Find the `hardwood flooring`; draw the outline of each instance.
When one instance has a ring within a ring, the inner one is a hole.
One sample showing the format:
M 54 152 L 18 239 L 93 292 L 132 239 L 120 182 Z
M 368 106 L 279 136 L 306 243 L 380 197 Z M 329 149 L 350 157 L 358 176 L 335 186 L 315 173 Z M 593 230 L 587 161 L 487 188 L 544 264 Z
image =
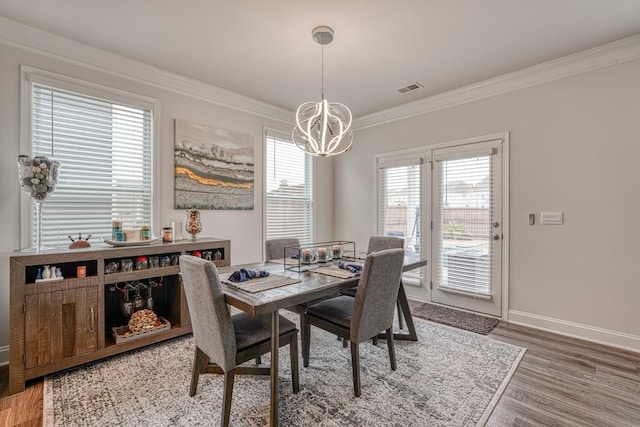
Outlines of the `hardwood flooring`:
M 507 324 L 503 322 L 494 329 L 489 336 L 494 339 L 527 348 L 527 351 L 486 426 L 640 426 L 640 354 L 520 326 Z
M 511 324 L 502 322 L 488 335 L 494 339 L 527 348 L 525 355 L 488 421 L 486 426 L 581 426 L 640 426 L 640 354 Z M 0 367 L 0 426 L 42 426 L 43 382 L 39 381 L 30 382 L 25 392 L 7 397 L 8 366 Z
M 27 427 L 33 427 L 42 426 L 43 422 L 43 381 L 36 381 L 29 383 L 23 392 L 8 396 L 8 365 L 0 368 L 0 427 L 8 427 L 12 426 Z

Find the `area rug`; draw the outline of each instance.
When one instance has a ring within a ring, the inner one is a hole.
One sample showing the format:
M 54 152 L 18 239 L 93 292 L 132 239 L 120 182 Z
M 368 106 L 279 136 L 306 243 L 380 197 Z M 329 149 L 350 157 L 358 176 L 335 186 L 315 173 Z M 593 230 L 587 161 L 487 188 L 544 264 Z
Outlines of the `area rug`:
M 418 317 L 438 323 L 480 334 L 487 335 L 499 324 L 500 320 L 498 319 L 478 315 L 433 304 L 425 303 L 411 310 L 412 316 Z
M 300 393 L 294 394 L 291 386 L 288 349 L 280 349 L 280 399 L 279 416 L 281 426 L 483 426 L 524 354 L 524 349 L 472 333 L 416 319 L 419 342 L 396 341 L 398 370 L 390 371 L 386 344 L 382 341 L 378 346 L 366 342 L 360 345 L 362 393 L 360 399 L 353 396 L 350 354 L 332 335 L 313 327 L 309 368 L 300 368 Z M 44 426 L 219 426 L 223 383 L 220 375 L 201 374 L 197 395 L 188 397 L 193 347 L 192 336 L 185 336 L 47 377 L 45 381 Z M 231 425 L 245 427 L 268 426 L 269 412 L 269 376 L 236 376 L 231 413 Z M 268 365 L 269 357 L 263 355 L 263 363 Z

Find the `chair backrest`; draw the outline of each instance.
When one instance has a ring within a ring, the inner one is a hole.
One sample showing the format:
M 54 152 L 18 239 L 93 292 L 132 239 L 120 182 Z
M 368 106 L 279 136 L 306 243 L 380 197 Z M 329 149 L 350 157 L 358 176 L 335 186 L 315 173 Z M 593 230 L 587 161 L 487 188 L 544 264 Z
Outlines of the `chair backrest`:
M 404 248 L 404 240 L 403 238 L 387 236 L 371 236 L 369 240 L 367 253 L 371 253 L 383 250 L 397 248 Z
M 393 320 L 401 278 L 404 258 L 404 249 L 395 248 L 372 253 L 367 256 L 357 289 L 350 327 L 350 341 L 358 343 L 362 342 L 391 327 Z
M 279 238 L 277 239 L 271 239 L 265 241 L 265 251 L 266 261 L 271 260 L 291 257 L 291 256 L 295 254 L 299 252 L 295 250 L 288 250 L 285 255 L 285 247 L 293 247 L 300 246 L 299 239 L 295 238 Z
M 179 260 L 183 285 L 190 313 L 193 330 L 193 335 L 196 346 L 206 354 L 209 358 L 226 372 L 236 366 L 236 343 L 235 334 L 229 310 L 226 304 L 217 270 L 213 262 L 188 255 L 182 255 Z

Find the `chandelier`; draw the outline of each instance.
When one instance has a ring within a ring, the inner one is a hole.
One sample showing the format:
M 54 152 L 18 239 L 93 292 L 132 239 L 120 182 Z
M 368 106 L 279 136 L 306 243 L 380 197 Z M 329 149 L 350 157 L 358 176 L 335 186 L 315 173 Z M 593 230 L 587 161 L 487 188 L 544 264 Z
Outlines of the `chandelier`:
M 296 125 L 292 133 L 293 142 L 301 149 L 307 153 L 315 156 L 326 157 L 343 153 L 351 147 L 353 137 L 351 129 L 352 115 L 348 107 L 340 103 L 329 103 L 324 96 L 324 46 L 332 42 L 334 33 L 331 28 L 324 26 L 313 28 L 312 35 L 315 42 L 322 46 L 321 102 L 306 102 L 299 106 L 296 112 Z

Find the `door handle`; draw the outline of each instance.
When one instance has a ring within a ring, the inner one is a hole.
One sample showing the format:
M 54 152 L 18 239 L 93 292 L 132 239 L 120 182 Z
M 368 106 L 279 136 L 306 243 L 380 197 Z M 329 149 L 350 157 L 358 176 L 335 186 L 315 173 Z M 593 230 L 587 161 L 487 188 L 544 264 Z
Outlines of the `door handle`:
M 491 235 L 492 240 L 500 240 L 500 234 L 494 233 L 493 235 L 492 233 L 492 237 Z

